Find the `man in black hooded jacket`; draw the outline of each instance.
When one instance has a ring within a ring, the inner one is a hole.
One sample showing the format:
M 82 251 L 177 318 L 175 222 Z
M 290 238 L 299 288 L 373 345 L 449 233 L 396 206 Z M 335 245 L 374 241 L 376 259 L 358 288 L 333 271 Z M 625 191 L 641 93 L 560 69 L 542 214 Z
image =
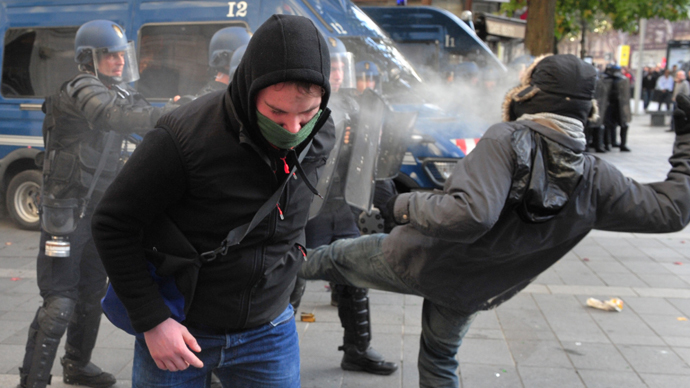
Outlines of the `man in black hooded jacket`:
M 327 44 L 311 21 L 298 16 L 274 15 L 256 31 L 227 91 L 208 93 L 160 119 L 155 130 L 145 137 L 103 199 L 93 218 L 93 236 L 114 290 L 122 301 L 137 335 L 133 371 L 133 387 L 163 386 L 203 387 L 214 371 L 225 386 L 299 387 L 299 343 L 289 299 L 299 267 L 306 258 L 304 230 L 318 168 L 324 165 L 335 138 L 328 108 L 330 65 Z M 232 229 L 248 222 L 285 181 L 287 185 L 269 214 L 237 244 L 201 266 L 194 298 L 183 322 L 174 320 L 148 270 L 140 236 L 151 222 L 165 214 L 199 252 L 213 251 Z
M 508 92 L 504 105 L 504 122 L 490 127 L 472 152 L 458 163 L 442 192 L 416 192 L 401 194 L 389 201 L 381 212 L 399 224 L 389 233 L 338 241 L 310 252 L 299 273 L 300 277 L 424 296 L 418 366 L 421 387 L 458 387 L 456 354 L 471 323 L 478 311 L 494 308 L 511 298 L 572 249 L 593 229 L 628 232 L 659 233 L 679 231 L 690 221 L 690 100 L 682 96 L 679 105 L 683 111 L 676 112 L 676 138 L 670 162 L 672 167 L 665 181 L 643 184 L 626 177 L 612 165 L 585 152 L 584 122 L 592 115 L 596 73 L 593 67 L 572 55 L 555 55 L 537 59 L 522 78 L 522 84 Z

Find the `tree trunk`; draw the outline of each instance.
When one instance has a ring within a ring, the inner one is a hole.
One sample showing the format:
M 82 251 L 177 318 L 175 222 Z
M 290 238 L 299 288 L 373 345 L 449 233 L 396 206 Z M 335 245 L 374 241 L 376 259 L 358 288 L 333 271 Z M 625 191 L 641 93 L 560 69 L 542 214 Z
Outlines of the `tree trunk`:
M 587 52 L 585 44 L 586 43 L 586 39 L 587 23 L 584 17 L 585 16 L 581 16 L 581 24 L 582 22 L 581 29 L 581 49 L 580 54 L 583 61 L 585 57 Z
M 554 52 L 554 38 L 555 20 L 556 0 L 529 0 L 528 5 L 528 12 L 526 28 L 525 46 L 531 55 L 537 56 Z

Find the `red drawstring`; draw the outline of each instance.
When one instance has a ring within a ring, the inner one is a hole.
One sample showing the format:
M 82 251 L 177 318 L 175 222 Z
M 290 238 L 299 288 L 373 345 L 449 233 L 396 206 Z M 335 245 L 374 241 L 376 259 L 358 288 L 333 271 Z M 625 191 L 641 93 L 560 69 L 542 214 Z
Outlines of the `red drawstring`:
M 302 247 L 298 245 L 298 248 L 302 253 L 306 262 L 307 259 L 307 255 L 303 248 Z
M 288 165 L 286 161 L 286 157 L 282 157 L 284 158 L 280 158 L 284 163 L 284 172 L 287 174 L 291 173 L 290 172 Z
M 284 216 L 282 211 L 278 203 L 276 206 L 279 212 L 280 219 L 283 220 L 284 220 Z

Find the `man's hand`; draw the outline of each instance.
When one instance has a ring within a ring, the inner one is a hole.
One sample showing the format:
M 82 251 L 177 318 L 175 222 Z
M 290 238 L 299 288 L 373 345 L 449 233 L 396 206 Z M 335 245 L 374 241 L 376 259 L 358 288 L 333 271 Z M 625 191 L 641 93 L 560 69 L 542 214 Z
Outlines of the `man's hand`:
M 687 96 L 681 94 L 677 96 L 677 107 L 674 111 L 673 114 L 674 124 L 673 122 L 674 129 L 677 135 L 680 135 L 690 133 L 690 98 Z
M 152 329 L 144 333 L 145 340 L 150 353 L 159 369 L 171 371 L 179 371 L 187 369 L 190 365 L 199 368 L 203 368 L 203 362 L 192 353 L 192 351 L 199 353 L 201 349 L 196 340 L 189 332 L 187 328 L 171 318 L 169 318 Z

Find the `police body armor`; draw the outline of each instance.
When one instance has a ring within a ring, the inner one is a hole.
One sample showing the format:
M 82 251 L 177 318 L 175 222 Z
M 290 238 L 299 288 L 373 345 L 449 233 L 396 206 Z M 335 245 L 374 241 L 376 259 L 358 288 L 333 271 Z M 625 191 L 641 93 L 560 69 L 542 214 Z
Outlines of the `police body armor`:
M 43 127 L 43 133 L 46 151 L 43 162 L 43 182 L 41 199 L 42 217 L 42 227 L 49 235 L 62 236 L 71 233 L 86 209 L 92 193 L 98 198 L 102 195 L 113 180 L 124 162 L 123 146 L 126 136 L 108 128 L 95 128 L 84 116 L 83 112 L 91 108 L 92 122 L 114 122 L 124 126 L 130 122 L 133 126 L 122 128 L 128 131 L 137 130 L 136 120 L 141 120 L 142 115 L 151 116 L 147 108 L 152 108 L 137 94 L 125 86 L 112 86 L 118 92 L 113 100 L 113 93 L 103 93 L 104 84 L 93 75 L 82 73 L 65 83 L 58 94 L 46 98 L 45 107 L 46 116 Z M 150 119 L 146 119 L 146 129 L 150 128 Z M 74 100 L 77 95 L 84 96 L 78 100 Z

